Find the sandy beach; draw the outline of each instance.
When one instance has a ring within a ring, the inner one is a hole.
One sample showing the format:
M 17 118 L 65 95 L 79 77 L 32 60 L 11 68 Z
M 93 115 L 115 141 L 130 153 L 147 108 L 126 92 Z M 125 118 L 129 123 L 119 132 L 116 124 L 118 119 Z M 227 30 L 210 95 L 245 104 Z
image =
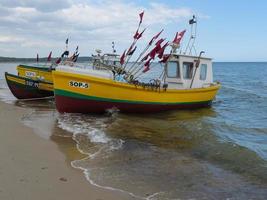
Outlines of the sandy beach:
M 26 109 L 4 103 L 0 101 L 0 125 L 1 129 L 0 134 L 0 155 L 1 159 L 0 166 L 0 199 L 7 200 L 28 200 L 32 199 L 47 200 L 62 199 L 66 200 L 71 199 L 89 199 L 96 200 L 107 199 L 111 200 L 128 199 L 134 199 L 125 194 L 115 191 L 110 191 L 95 187 L 89 184 L 80 170 L 75 169 L 70 166 L 70 163 L 66 162 L 65 157 L 59 150 L 56 144 L 49 140 L 45 140 L 34 133 L 33 130 L 23 125 L 20 121 L 23 116 L 27 111 Z

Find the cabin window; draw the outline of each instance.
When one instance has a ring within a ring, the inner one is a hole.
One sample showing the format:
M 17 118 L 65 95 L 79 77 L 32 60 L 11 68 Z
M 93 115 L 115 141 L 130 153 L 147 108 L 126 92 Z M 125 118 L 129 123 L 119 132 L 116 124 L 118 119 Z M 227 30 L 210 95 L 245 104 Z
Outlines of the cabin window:
M 191 79 L 193 74 L 193 70 L 194 64 L 190 62 L 184 62 L 183 65 L 183 78 L 186 79 Z
M 207 64 L 201 64 L 200 71 L 200 80 L 206 80 L 207 72 Z
M 167 77 L 172 78 L 179 78 L 180 76 L 179 64 L 178 62 L 170 61 L 169 63 L 168 61 L 167 70 Z

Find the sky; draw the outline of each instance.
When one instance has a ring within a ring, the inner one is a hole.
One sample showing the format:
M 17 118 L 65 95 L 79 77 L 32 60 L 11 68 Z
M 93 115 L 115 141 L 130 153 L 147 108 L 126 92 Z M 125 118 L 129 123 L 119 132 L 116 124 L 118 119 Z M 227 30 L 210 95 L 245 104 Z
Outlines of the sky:
M 95 53 L 95 49 L 100 49 L 104 52 L 112 52 L 111 45 L 113 40 L 118 53 L 121 54 L 124 50 L 130 46 L 139 21 L 138 13 L 145 11 L 143 22 L 141 29 L 147 28 L 143 36 L 137 43 L 137 51 L 141 51 L 145 44 L 150 40 L 152 36 L 163 28 L 164 32 L 161 36 L 167 40 L 172 41 L 177 31 L 187 30 L 186 34 L 182 42 L 182 47 L 185 47 L 190 35 L 190 28 L 187 21 L 195 14 L 198 20 L 198 26 L 196 42 L 196 47 L 197 51 L 205 51 L 206 56 L 211 57 L 216 61 L 267 61 L 267 2 L 263 0 L 245 1 L 247 0 L 225 0 L 221 1 L 209 0 L 171 0 L 165 1 L 153 0 L 149 1 L 139 0 L 102 0 L 98 1 L 88 0 L 0 0 L 0 56 L 19 57 L 35 57 L 38 52 L 40 57 L 46 57 L 52 50 L 54 58 L 59 56 L 64 49 L 66 38 L 69 38 L 69 50 L 73 52 L 78 44 L 81 56 L 89 56 Z

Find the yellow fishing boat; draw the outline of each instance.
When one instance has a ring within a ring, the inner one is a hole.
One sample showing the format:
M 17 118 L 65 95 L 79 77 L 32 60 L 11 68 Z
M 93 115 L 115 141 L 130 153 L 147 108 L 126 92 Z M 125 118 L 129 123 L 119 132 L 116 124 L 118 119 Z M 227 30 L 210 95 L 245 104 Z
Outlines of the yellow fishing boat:
M 56 107 L 59 112 L 84 113 L 92 113 L 104 112 L 109 109 L 117 109 L 123 112 L 138 112 L 144 113 L 186 108 L 196 108 L 210 106 L 216 94 L 220 87 L 220 83 L 213 83 L 211 59 L 203 58 L 199 58 L 199 68 L 195 64 L 196 57 L 180 55 L 172 55 L 172 59 L 168 61 L 168 63 L 165 68 L 165 72 L 166 76 L 163 83 L 145 85 L 116 81 L 111 71 L 91 71 L 84 69 L 80 69 L 65 67 L 60 67 L 53 71 L 54 88 Z M 193 82 L 193 75 L 195 78 Z
M 35 80 L 42 80 L 46 81 L 51 82 L 53 81 L 52 76 L 52 70 L 54 70 L 55 66 L 51 66 L 51 64 L 49 65 L 18 65 L 17 68 L 18 76 L 23 77 L 29 78 Z
M 84 113 L 95 113 L 104 112 L 110 109 L 115 109 L 124 112 L 133 112 L 144 113 L 187 108 L 196 108 L 210 106 L 220 87 L 219 83 L 213 81 L 212 60 L 201 56 L 205 52 L 200 52 L 199 56 L 192 56 L 192 50 L 196 51 L 194 46 L 197 23 L 195 16 L 188 22 L 191 26 L 191 34 L 190 39 L 184 53 L 179 55 L 176 51 L 180 46 L 180 42 L 186 30 L 176 33 L 173 42 L 167 42 L 163 45 L 164 39 L 163 38 L 156 41 L 163 30 L 154 36 L 140 54 L 135 62 L 130 63 L 129 61 L 136 49 L 136 44 L 146 29 L 141 32 L 139 30 L 142 23 L 144 12 L 139 14 L 140 20 L 137 30 L 134 35 L 134 40 L 127 51 L 126 49 L 120 58 L 120 67 L 116 67 L 112 68 L 112 64 L 105 63 L 110 67 L 104 67 L 107 69 L 92 70 L 76 68 L 72 68 L 64 66 L 58 67 L 52 73 L 53 78 L 56 107 L 59 112 Z M 140 77 L 152 68 L 152 64 L 164 72 L 157 78 L 152 79 L 147 83 L 141 82 Z M 167 46 L 172 48 L 169 54 L 163 54 Z M 161 59 L 158 64 L 150 62 L 157 58 Z M 156 42 L 154 47 L 152 49 L 153 42 Z M 161 63 L 165 63 L 163 68 Z M 149 49 L 150 53 L 146 53 Z
M 53 87 L 53 83 L 51 82 L 46 81 L 42 80 L 36 80 L 25 77 L 10 74 L 6 72 L 5 75 L 6 81 L 9 88 L 13 95 L 18 99 L 37 99 L 49 97 L 53 97 L 54 96 Z
M 10 74 L 6 72 L 5 75 L 6 81 L 9 88 L 13 95 L 18 99 L 37 99 L 49 97 L 53 97 L 54 96 L 52 78 L 52 70 L 54 70 L 54 67 L 47 65 L 41 65 L 37 64 L 39 65 L 18 65 L 17 68 L 18 75 L 16 75 Z

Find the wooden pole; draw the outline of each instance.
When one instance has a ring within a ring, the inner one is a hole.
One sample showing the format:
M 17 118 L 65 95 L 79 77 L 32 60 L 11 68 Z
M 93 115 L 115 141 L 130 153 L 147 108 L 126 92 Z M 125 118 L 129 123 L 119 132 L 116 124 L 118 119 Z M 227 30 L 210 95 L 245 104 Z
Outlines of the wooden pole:
M 191 89 L 193 84 L 193 83 L 196 73 L 197 68 L 199 67 L 201 55 L 206 52 L 202 51 L 200 53 L 197 61 L 195 70 L 193 76 L 190 86 Z

